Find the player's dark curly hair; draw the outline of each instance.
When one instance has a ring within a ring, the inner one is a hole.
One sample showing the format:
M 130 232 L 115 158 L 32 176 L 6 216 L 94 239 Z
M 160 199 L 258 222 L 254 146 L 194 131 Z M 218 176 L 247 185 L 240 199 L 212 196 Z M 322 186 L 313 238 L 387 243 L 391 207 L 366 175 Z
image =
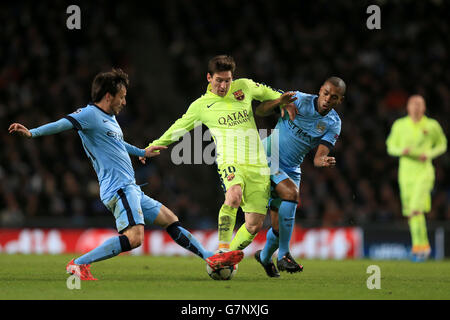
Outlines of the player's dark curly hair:
M 209 61 L 208 66 L 208 73 L 212 76 L 215 72 L 230 71 L 233 75 L 235 70 L 236 65 L 234 60 L 233 57 L 226 55 L 219 55 L 214 57 Z
M 93 103 L 99 102 L 104 97 L 106 93 L 110 93 L 114 97 L 120 89 L 120 86 L 123 85 L 128 90 L 129 82 L 128 75 L 124 71 L 119 68 L 114 68 L 108 72 L 102 72 L 96 75 L 92 83 L 91 94 L 91 98 Z

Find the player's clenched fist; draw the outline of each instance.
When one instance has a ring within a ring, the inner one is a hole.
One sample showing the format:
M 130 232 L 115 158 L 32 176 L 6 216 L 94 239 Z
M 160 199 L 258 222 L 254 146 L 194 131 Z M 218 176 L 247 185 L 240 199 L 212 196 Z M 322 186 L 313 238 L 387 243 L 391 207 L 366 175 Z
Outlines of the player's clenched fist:
M 25 137 L 30 138 L 32 137 L 32 135 L 28 129 L 24 126 L 22 124 L 16 123 L 12 123 L 14 124 L 11 124 L 8 130 L 10 134 L 15 133 Z

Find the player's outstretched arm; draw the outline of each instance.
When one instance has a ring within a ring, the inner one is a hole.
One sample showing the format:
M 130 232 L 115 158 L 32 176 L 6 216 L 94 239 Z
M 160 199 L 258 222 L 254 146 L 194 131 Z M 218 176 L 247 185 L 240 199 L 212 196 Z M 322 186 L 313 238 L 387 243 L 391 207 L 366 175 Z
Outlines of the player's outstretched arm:
M 197 103 L 198 100 L 192 103 L 184 115 L 181 118 L 177 119 L 161 137 L 156 140 L 150 143 L 147 147 L 154 146 L 167 146 L 173 143 L 178 141 L 182 136 L 197 126 L 201 125 L 201 117 L 200 112 L 198 108 L 201 104 Z
M 26 127 L 19 123 L 14 123 L 10 125 L 9 129 L 9 133 L 11 134 L 15 133 L 28 138 L 32 138 L 59 133 L 74 128 L 73 124 L 66 118 L 63 118 L 59 120 L 30 130 L 29 131 Z
M 297 108 L 292 103 L 297 99 L 295 96 L 295 92 L 284 92 L 279 98 L 271 100 L 264 101 L 255 109 L 255 114 L 259 116 L 267 116 L 273 113 L 274 109 L 280 106 L 281 108 L 281 112 L 282 118 L 284 115 L 285 108 L 288 112 L 291 120 L 293 120 L 298 112 Z
M 336 165 L 336 161 L 334 157 L 329 157 L 328 155 L 330 151 L 330 150 L 326 145 L 320 144 L 318 147 L 317 151 L 314 158 L 314 166 L 317 167 L 333 167 Z

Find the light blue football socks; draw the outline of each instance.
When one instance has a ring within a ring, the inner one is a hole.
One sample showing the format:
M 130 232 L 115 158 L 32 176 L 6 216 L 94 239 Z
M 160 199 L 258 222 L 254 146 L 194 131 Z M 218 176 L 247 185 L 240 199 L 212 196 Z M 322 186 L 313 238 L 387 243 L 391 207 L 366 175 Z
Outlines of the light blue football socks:
M 279 215 L 279 245 L 278 258 L 280 259 L 289 252 L 289 245 L 293 230 L 295 219 L 295 215 L 297 206 L 297 202 L 282 200 L 278 213 Z
M 89 264 L 111 258 L 123 252 L 130 251 L 131 247 L 127 236 L 121 235 L 122 236 L 113 237 L 106 240 L 103 244 L 74 260 L 74 264 Z M 205 259 L 215 254 L 214 253 L 205 249 L 199 241 L 188 231 L 182 227 L 178 221 L 166 227 L 166 230 L 174 241 L 181 246 L 202 258 Z
M 111 258 L 119 254 L 119 253 L 131 250 L 131 247 L 128 238 L 124 235 L 108 238 L 103 244 L 74 260 L 74 264 L 89 264 Z
M 272 256 L 274 252 L 278 249 L 278 259 L 280 259 L 289 252 L 289 245 L 292 234 L 295 221 L 295 215 L 297 206 L 297 202 L 284 200 L 281 203 L 278 213 L 279 228 L 279 232 L 277 232 L 271 228 L 268 230 L 266 238 L 266 243 L 260 255 L 261 260 L 263 264 L 267 264 L 271 262 Z
M 273 253 L 277 250 L 279 245 L 279 241 L 278 232 L 277 232 L 271 227 L 268 231 L 266 237 L 266 242 L 264 247 L 260 254 L 260 259 L 263 264 L 267 264 L 271 262 L 272 257 Z
M 198 240 L 188 231 L 182 227 L 179 221 L 177 221 L 168 226 L 166 230 L 174 241 L 181 246 L 202 258 L 205 259 L 215 254 L 214 253 L 206 250 Z

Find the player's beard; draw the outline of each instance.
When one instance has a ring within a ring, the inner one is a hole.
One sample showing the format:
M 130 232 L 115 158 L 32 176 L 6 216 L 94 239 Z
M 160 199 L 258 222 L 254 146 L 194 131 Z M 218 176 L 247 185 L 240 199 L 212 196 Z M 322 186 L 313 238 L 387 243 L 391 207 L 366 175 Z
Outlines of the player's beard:
M 114 114 L 117 115 L 121 112 L 124 106 L 119 104 L 119 105 L 113 107 L 112 109 Z

